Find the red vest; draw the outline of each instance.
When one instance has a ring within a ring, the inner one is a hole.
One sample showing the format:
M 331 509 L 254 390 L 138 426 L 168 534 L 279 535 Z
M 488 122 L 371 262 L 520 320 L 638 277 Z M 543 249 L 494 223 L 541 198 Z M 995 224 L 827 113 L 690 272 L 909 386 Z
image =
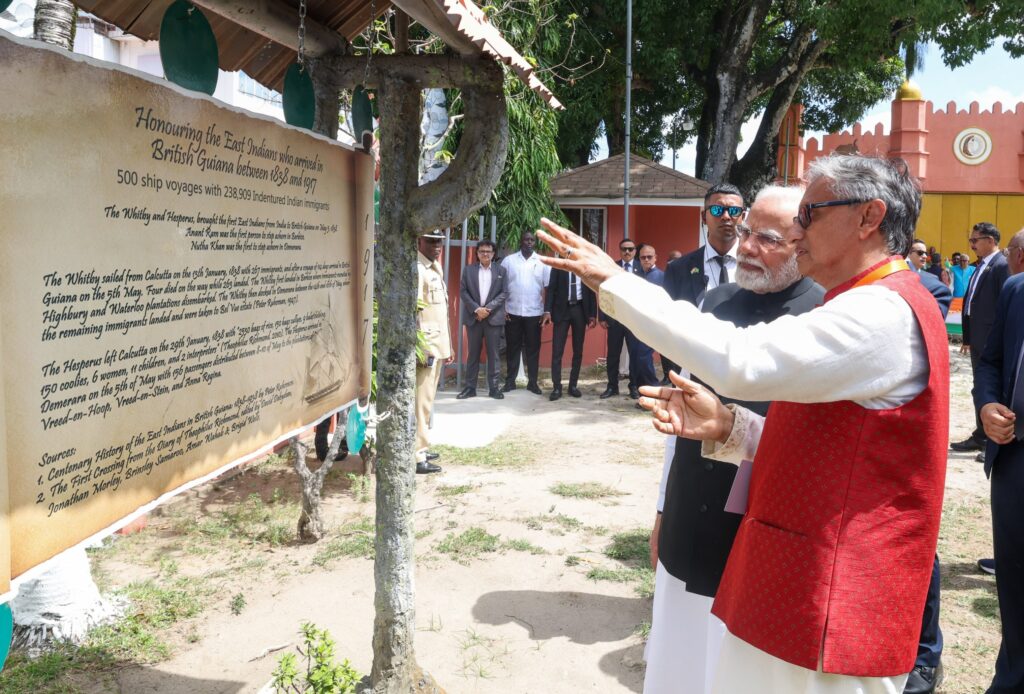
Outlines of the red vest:
M 901 270 L 877 282 L 897 292 L 910 306 L 922 331 L 930 364 L 928 385 L 917 397 L 896 409 L 870 410 L 849 401 L 812 404 L 774 402 L 769 409 L 755 459 L 749 491 L 749 506 L 732 549 L 713 609 L 734 635 L 777 658 L 816 671 L 820 655 L 823 672 L 870 677 L 893 676 L 910 672 L 914 667 L 924 603 L 938 537 L 947 457 L 949 398 L 949 362 L 945 326 L 935 301 L 913 273 Z M 826 294 L 827 302 L 875 268 Z

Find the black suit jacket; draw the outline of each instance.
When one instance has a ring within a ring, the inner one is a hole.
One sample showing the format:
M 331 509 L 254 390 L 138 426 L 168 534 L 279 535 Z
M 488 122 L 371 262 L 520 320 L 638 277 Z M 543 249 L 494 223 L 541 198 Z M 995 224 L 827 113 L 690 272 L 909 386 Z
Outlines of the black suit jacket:
M 545 297 L 544 311 L 550 313 L 553 322 L 561 322 L 569 320 L 569 272 L 559 269 L 552 269 Z M 577 278 L 581 291 L 581 299 L 585 318 L 589 320 L 596 317 L 596 300 L 594 292 L 590 289 Z
M 723 510 L 738 468 L 734 465 L 701 457 L 701 442 L 678 438 L 667 484 L 658 545 L 659 559 L 669 573 L 686 582 L 686 591 L 710 597 L 715 595 L 742 516 Z M 810 311 L 823 302 L 825 290 L 807 277 L 784 290 L 773 294 L 756 294 L 733 283 L 720 286 L 707 293 L 702 310 L 741 327 L 772 321 L 784 315 L 794 315 Z M 724 403 L 734 402 L 763 415 L 768 411 L 769 402 L 743 402 L 722 397 Z
M 977 411 L 987 403 L 998 402 L 1010 407 L 1016 370 L 1024 344 L 1024 272 L 1006 280 L 995 310 L 995 319 L 990 338 L 983 352 L 976 373 L 972 394 Z M 1017 464 L 1024 464 L 1024 442 L 1012 441 L 1001 446 L 990 440 L 987 445 L 985 460 L 985 473 L 989 475 L 996 461 L 1006 459 L 1006 465 L 1012 460 Z
M 952 298 L 952 293 L 946 285 L 932 273 L 922 272 L 917 274 L 923 286 L 931 293 L 938 303 L 940 311 L 945 320 L 949 310 Z
M 464 267 L 460 282 L 460 298 L 462 310 L 462 323 L 466 325 L 473 325 L 477 322 L 475 314 L 476 309 L 482 307 L 489 309 L 491 313 L 485 321 L 492 326 L 503 326 L 506 321 L 505 303 L 508 295 L 508 287 L 507 270 L 500 265 L 492 262 L 491 267 L 492 280 L 487 297 L 480 297 L 479 271 L 480 267 L 478 263 Z
M 966 305 L 963 317 L 963 332 L 964 342 L 970 346 L 972 350 L 982 351 L 995 321 L 996 307 L 1001 290 L 1009 275 L 1008 263 L 1005 257 L 1000 253 L 994 257 L 978 280 L 973 292 L 970 308 L 970 316 L 966 312 Z
M 675 300 L 685 300 L 695 305 L 699 305 L 705 294 L 708 282 L 704 269 L 704 263 L 705 245 L 670 262 L 665 269 L 664 287 L 668 294 Z

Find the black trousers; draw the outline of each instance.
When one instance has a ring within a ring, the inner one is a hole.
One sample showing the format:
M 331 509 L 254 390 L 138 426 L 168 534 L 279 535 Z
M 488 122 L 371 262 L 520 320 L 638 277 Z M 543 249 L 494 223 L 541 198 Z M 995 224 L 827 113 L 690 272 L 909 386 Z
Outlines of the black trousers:
M 621 350 L 624 341 L 626 344 L 629 361 L 629 388 L 638 388 L 639 383 L 637 379 L 636 368 L 637 359 L 636 354 L 637 348 L 640 343 L 626 327 L 616 321 L 608 320 L 607 339 L 607 355 L 606 360 L 607 370 L 608 388 L 614 391 L 618 391 L 618 376 Z
M 984 431 L 980 418 L 980 410 L 975 408 L 975 413 L 976 427 L 970 436 L 983 444 L 987 442 L 987 436 Z M 975 383 L 977 379 L 977 371 L 980 360 L 982 349 L 975 349 L 972 347 L 969 352 L 972 370 L 972 378 Z
M 987 694 L 1010 694 L 1024 692 L 1024 534 L 1021 530 L 1024 525 L 1024 514 L 1020 501 L 1024 491 L 1024 442 L 1012 442 L 1001 447 L 991 473 L 991 504 L 997 591 L 1002 627 L 1002 639 L 995 666 L 995 673 Z
M 514 385 L 521 355 L 526 368 L 529 385 L 537 385 L 539 358 L 541 339 L 541 324 L 542 316 L 533 316 L 527 317 L 508 314 L 505 326 L 507 371 L 506 372 L 506 385 Z
M 561 363 L 569 331 L 572 330 L 572 357 L 569 381 L 569 388 L 573 388 L 577 385 L 583 357 L 583 349 L 586 326 L 586 320 L 581 302 L 568 307 L 569 314 L 567 320 L 560 321 L 553 324 L 551 363 L 551 374 L 554 388 L 561 388 Z
M 943 639 L 941 630 L 939 626 L 940 600 L 940 570 L 939 559 L 936 554 L 933 566 L 933 570 L 927 594 L 922 620 L 922 626 L 919 639 L 918 654 L 914 666 L 937 667 L 940 661 L 943 647 Z

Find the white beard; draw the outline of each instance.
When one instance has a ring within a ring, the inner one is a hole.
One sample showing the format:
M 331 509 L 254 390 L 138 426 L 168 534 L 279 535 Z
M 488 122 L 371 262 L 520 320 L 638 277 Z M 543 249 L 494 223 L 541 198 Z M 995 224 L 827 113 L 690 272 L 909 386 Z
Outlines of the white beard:
M 774 271 L 768 269 L 761 260 L 738 254 L 738 264 L 735 276 L 736 282 L 741 288 L 761 294 L 773 293 L 783 290 L 801 279 L 795 254 Z M 743 267 L 743 263 L 760 268 L 760 272 L 747 270 Z

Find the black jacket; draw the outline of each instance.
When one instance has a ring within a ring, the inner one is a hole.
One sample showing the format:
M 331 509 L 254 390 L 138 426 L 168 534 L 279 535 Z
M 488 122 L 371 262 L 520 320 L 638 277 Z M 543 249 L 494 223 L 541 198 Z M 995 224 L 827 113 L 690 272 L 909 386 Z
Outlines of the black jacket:
M 677 437 L 674 457 L 668 480 L 658 543 L 659 559 L 671 575 L 684 581 L 689 592 L 711 597 L 715 595 L 742 516 L 723 511 L 737 471 L 737 466 L 704 458 L 700 455 L 701 442 Z M 784 315 L 794 315 L 810 311 L 823 302 L 825 291 L 808 277 L 782 291 L 772 294 L 757 294 L 730 283 L 708 292 L 701 310 L 741 327 L 770 322 Z M 738 401 L 723 397 L 723 403 L 734 402 L 764 416 L 770 403 Z
M 558 322 L 569 321 L 569 272 L 559 269 L 552 269 L 547 290 L 545 294 L 544 311 L 551 314 L 552 322 Z M 581 289 L 581 298 L 584 315 L 587 320 L 596 317 L 596 301 L 594 292 L 577 278 Z

